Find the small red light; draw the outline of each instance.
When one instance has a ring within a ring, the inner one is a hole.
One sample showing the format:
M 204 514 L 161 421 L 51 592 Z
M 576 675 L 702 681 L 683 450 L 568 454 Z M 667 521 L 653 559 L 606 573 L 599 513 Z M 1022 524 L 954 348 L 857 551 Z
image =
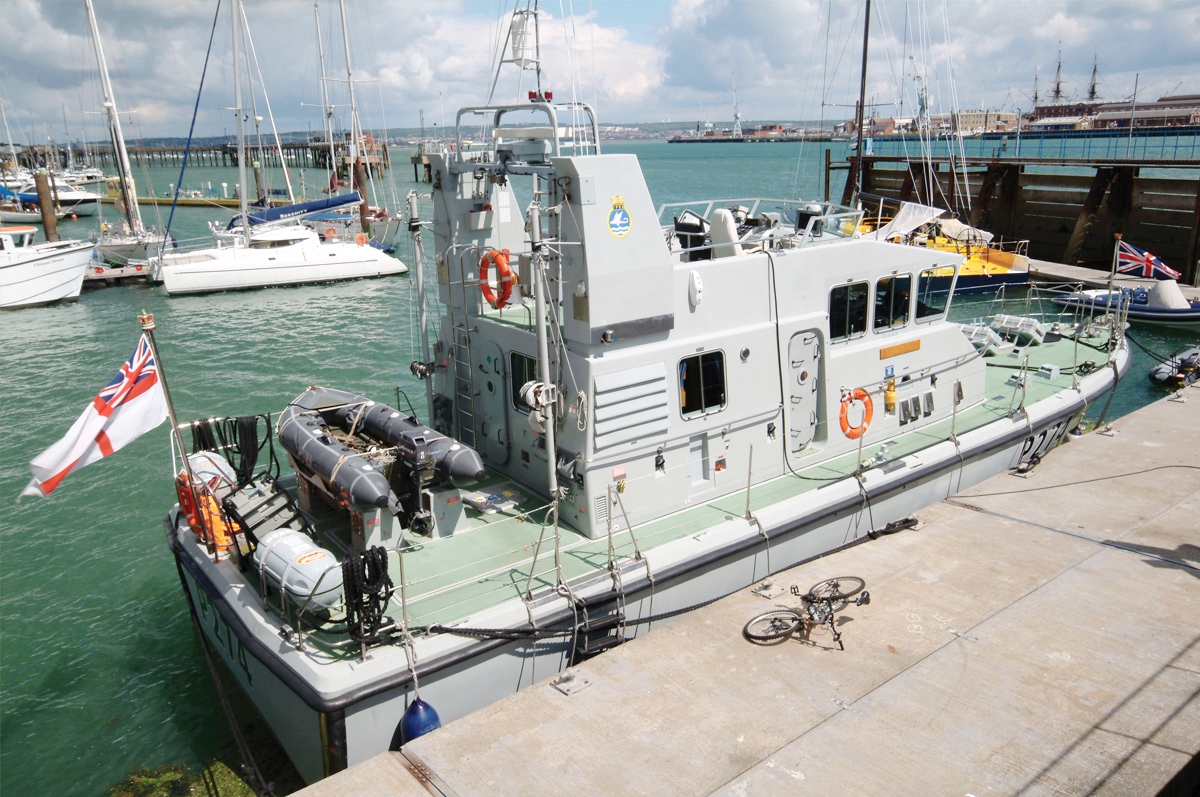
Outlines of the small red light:
M 536 100 L 536 92 L 532 90 L 528 92 L 528 98 L 531 102 Z
M 552 100 L 553 95 L 551 91 L 547 91 L 545 92 L 544 93 L 545 99 L 548 101 Z

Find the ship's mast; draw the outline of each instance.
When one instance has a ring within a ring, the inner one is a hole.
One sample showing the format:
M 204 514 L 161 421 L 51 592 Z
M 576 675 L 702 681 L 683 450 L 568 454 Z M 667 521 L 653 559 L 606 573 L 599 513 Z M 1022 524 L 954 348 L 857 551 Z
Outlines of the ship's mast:
M 1088 90 L 1087 99 L 1090 103 L 1098 100 L 1098 53 L 1094 58 L 1093 70 Z
M 499 79 L 502 65 L 508 63 L 516 65 L 519 69 L 517 86 L 516 101 L 520 101 L 525 71 L 532 68 L 535 73 L 535 93 L 538 98 L 543 97 L 541 81 L 540 46 L 540 30 L 538 24 L 538 4 L 536 0 L 529 0 L 524 8 L 514 10 L 505 41 L 500 50 L 501 58 L 497 64 L 487 95 L 485 105 L 491 105 Z M 502 58 L 505 52 L 510 52 L 510 58 Z
M 1061 103 L 1063 97 L 1062 84 L 1062 78 L 1061 41 L 1059 44 L 1056 76 L 1054 86 L 1052 93 L 1052 101 L 1056 104 Z
M 131 232 L 137 234 L 142 228 L 140 209 L 134 189 L 131 169 L 125 141 L 123 135 L 95 15 L 92 0 L 85 0 L 86 7 L 97 59 L 104 97 L 104 106 L 108 120 L 110 135 L 116 149 L 118 173 L 121 197 Z

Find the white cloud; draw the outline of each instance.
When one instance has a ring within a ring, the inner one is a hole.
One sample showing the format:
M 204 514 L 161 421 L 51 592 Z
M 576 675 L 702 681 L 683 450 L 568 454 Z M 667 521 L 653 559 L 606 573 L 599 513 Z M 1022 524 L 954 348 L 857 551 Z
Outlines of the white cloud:
M 564 23 L 557 8 L 541 16 L 545 83 L 561 100 L 570 97 L 574 72 L 577 96 L 596 105 L 603 122 L 733 118 L 731 80 L 735 78 L 743 120 L 850 117 L 857 98 L 863 4 L 858 0 L 693 0 L 628 2 L 595 1 Z M 915 105 L 915 73 L 926 80 L 935 110 L 948 110 L 956 94 L 960 107 L 1028 105 L 1036 66 L 1043 95 L 1049 88 L 1061 39 L 1065 90 L 1075 97 L 1085 93 L 1094 55 L 1098 56 L 1102 94 L 1113 99 L 1130 94 L 1136 74 L 1141 98 L 1173 90 L 1200 94 L 1200 4 L 1187 0 L 934 0 L 924 3 L 877 0 L 873 5 L 868 94 L 885 115 L 903 95 L 906 113 Z M 457 107 L 482 102 L 490 79 L 492 50 L 508 24 L 492 18 L 495 2 L 415 0 L 402 3 L 348 3 L 356 77 L 378 81 L 359 85 L 363 116 L 378 126 L 380 93 L 391 126 L 416 126 L 421 108 L 428 123 L 452 123 Z M 143 135 L 186 135 L 216 4 L 98 0 L 96 8 L 121 108 L 135 110 Z M 0 81 L 15 139 L 60 137 L 63 104 L 77 137 L 82 110 L 95 111 L 99 93 L 82 4 L 4 0 L 0 42 Z M 312 5 L 271 0 L 245 6 L 280 129 L 299 130 L 320 125 L 320 110 L 300 105 L 320 101 Z M 197 131 L 201 135 L 219 134 L 230 125 L 230 105 L 229 22 L 224 9 L 218 24 Z M 325 1 L 320 7 L 330 76 L 345 75 L 336 4 Z M 334 85 L 335 103 L 344 104 L 345 84 Z M 506 79 L 501 97 L 512 97 L 514 83 Z M 100 135 L 94 116 L 88 119 L 93 138 Z

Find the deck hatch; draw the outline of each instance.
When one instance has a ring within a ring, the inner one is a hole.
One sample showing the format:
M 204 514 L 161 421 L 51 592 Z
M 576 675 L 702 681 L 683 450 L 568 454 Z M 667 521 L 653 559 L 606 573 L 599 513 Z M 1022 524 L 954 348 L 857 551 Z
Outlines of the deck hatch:
M 595 448 L 599 449 L 653 435 L 664 434 L 669 428 L 669 399 L 665 364 L 658 362 L 597 376 L 594 381 Z

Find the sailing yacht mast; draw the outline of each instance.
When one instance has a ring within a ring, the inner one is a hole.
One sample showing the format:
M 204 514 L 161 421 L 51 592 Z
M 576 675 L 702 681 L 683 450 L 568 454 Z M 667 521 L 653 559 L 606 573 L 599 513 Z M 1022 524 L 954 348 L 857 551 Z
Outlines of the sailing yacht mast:
M 853 180 L 854 195 L 856 198 L 861 189 L 862 159 L 863 129 L 865 110 L 866 70 L 867 65 L 869 29 L 871 0 L 866 0 L 860 88 L 860 93 L 856 116 L 856 144 Z
M 62 103 L 62 109 L 64 124 L 64 130 L 66 139 L 67 159 L 67 166 L 68 172 L 73 172 L 75 167 L 67 117 L 65 103 Z
M 350 107 L 351 129 L 351 138 L 349 153 L 352 173 L 354 177 L 352 185 L 359 179 L 358 167 L 359 146 L 361 139 L 361 130 L 358 116 L 347 24 L 346 17 L 345 0 L 339 0 L 347 74 Z M 364 232 L 368 232 L 369 226 L 367 218 L 368 208 L 368 200 L 366 186 L 360 183 L 356 187 L 361 192 L 362 200 L 360 206 L 360 223 Z
M 336 193 L 337 166 L 336 161 L 336 151 L 334 146 L 332 121 L 334 110 L 329 100 L 325 63 L 325 56 L 322 37 L 318 2 L 314 2 L 314 14 L 316 26 L 321 74 L 321 84 L 324 118 L 324 130 L 330 153 L 330 163 L 334 176 L 330 183 L 329 190 L 330 195 Z
M 3 103 L 0 99 L 0 116 L 3 120 L 6 141 L 8 144 L 11 156 L 14 171 L 19 166 L 15 146 L 12 141 L 11 132 L 10 132 L 6 114 L 3 109 Z
M 248 222 L 249 217 L 246 196 L 247 183 L 245 161 L 246 157 L 245 138 L 243 124 L 242 87 L 240 75 L 241 57 L 240 53 L 242 4 L 241 0 L 235 0 L 231 15 L 234 74 L 234 110 L 236 125 L 239 195 L 239 209 L 243 222 L 240 227 L 246 245 L 249 246 L 251 226 Z
M 127 221 L 133 234 L 138 234 L 143 228 L 140 210 L 134 189 L 131 169 L 125 141 L 123 135 L 102 44 L 94 11 L 92 0 L 85 0 L 86 7 L 97 59 L 104 97 L 104 106 L 108 119 L 110 135 L 116 150 L 120 193 Z

